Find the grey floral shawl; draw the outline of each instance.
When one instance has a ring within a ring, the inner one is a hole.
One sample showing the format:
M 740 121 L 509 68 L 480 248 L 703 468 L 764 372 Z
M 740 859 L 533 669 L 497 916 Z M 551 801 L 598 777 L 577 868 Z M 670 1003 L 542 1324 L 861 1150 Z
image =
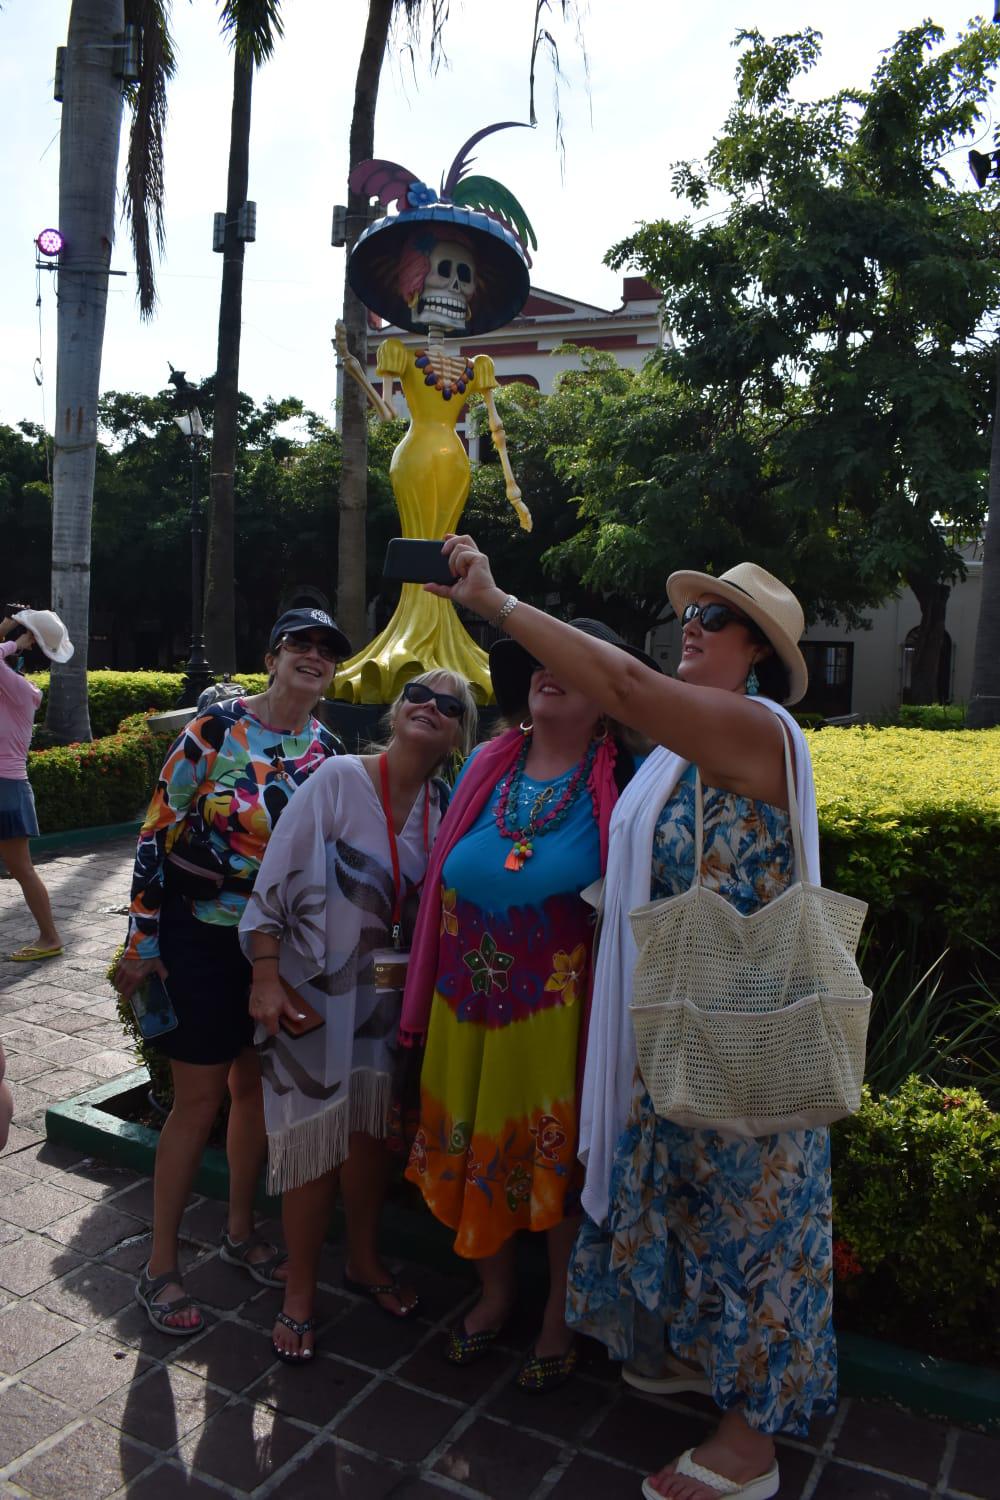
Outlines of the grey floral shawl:
M 325 1017 L 325 1026 L 296 1040 L 280 1030 L 272 1039 L 258 1026 L 256 1041 L 261 1062 L 269 1150 L 268 1187 L 271 1192 L 299 1186 L 336 1167 L 346 1157 L 350 1131 L 362 1131 L 377 1137 L 385 1135 L 400 1002 L 398 994 L 375 995 L 371 953 L 389 945 L 393 895 L 390 852 L 381 800 L 362 761 L 354 755 L 328 759 L 294 795 L 269 841 L 252 894 L 240 924 L 240 941 L 249 957 L 250 933 L 260 930 L 280 939 L 279 972 Z M 404 888 L 420 885 L 426 866 L 423 832 L 424 796 L 419 795 L 397 843 Z M 437 790 L 430 786 L 429 839 L 432 843 L 440 818 Z

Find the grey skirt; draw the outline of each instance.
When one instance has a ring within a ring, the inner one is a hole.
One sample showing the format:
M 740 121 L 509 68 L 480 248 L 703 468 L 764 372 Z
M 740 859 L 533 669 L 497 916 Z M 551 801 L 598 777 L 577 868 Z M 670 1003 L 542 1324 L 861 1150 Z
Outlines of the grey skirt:
M 39 832 L 34 799 L 30 783 L 25 779 L 13 779 L 0 777 L 0 840 L 37 837 Z

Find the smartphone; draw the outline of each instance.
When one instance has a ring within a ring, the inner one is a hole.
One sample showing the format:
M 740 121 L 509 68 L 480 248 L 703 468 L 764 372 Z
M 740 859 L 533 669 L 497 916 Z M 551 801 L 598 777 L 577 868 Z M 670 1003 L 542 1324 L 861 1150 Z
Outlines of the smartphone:
M 130 1003 L 141 1037 L 145 1040 L 151 1040 L 176 1028 L 178 1020 L 164 980 L 158 973 L 151 973 L 130 997 Z
M 415 583 L 436 583 L 450 586 L 457 581 L 451 571 L 448 558 L 441 552 L 442 542 L 438 540 L 403 538 L 392 538 L 388 544 L 383 569 L 383 578 Z
M 301 1021 L 283 1013 L 279 1020 L 280 1027 L 287 1035 L 296 1038 L 306 1035 L 324 1026 L 326 1020 L 307 1000 L 286 981 L 282 977 L 280 981 L 287 997 L 303 1017 Z

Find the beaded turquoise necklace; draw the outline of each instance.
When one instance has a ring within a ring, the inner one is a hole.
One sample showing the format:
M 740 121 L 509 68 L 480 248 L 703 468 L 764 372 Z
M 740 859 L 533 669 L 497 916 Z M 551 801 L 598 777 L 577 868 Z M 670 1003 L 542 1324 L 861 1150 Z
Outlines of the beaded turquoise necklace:
M 531 734 L 526 734 L 518 758 L 501 784 L 495 819 L 501 837 L 512 840 L 513 845 L 504 862 L 504 868 L 517 872 L 533 854 L 533 841 L 556 828 L 563 822 L 580 789 L 590 775 L 600 740 L 592 740 L 584 757 L 578 765 L 555 805 L 543 814 L 543 809 L 555 794 L 552 785 L 543 789 L 534 800 L 526 826 L 512 826 L 512 817 L 516 818 L 524 777 L 524 768 L 531 743 Z

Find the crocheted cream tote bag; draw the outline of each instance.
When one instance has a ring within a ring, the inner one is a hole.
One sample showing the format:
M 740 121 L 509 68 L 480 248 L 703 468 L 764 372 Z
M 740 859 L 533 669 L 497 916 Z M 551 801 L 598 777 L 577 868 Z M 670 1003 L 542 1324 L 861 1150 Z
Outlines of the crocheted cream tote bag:
M 867 906 L 860 900 L 800 880 L 750 916 L 741 915 L 721 894 L 700 884 L 703 843 L 703 793 L 699 775 L 695 795 L 695 879 L 686 893 L 639 906 L 629 914 L 638 952 L 631 1012 L 641 1074 L 657 1115 L 689 1127 L 719 1129 L 752 1136 L 827 1124 L 859 1108 L 872 992 L 865 985 L 854 958 Z M 785 736 L 785 760 L 796 874 L 805 870 L 793 769 Z

